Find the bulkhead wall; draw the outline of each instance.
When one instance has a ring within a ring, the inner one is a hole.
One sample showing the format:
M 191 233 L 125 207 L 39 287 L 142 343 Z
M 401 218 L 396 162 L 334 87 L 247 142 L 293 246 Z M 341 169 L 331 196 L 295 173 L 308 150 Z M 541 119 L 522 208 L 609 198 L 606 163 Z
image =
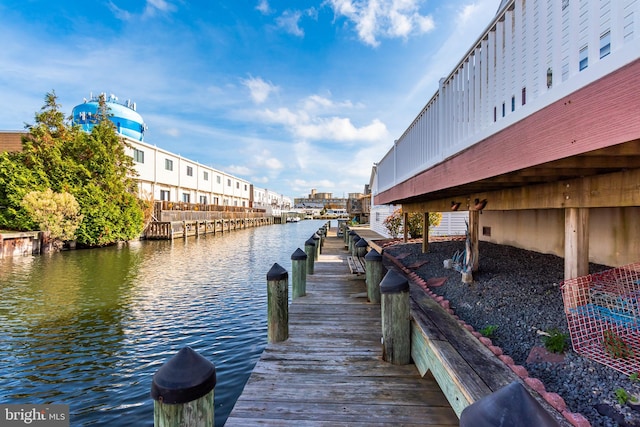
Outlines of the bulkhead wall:
M 564 257 L 564 237 L 565 211 L 561 209 L 545 209 L 541 210 L 485 211 L 480 216 L 479 240 L 481 240 Z M 640 207 L 622 207 L 620 208 L 590 208 L 589 213 L 589 261 L 613 267 L 640 261 Z

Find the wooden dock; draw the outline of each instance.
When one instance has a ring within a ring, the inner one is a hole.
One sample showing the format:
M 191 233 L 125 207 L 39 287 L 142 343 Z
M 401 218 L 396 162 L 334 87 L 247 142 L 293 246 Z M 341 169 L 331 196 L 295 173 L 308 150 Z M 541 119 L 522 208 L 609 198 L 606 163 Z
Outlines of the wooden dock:
M 335 230 L 331 230 L 314 269 L 314 275 L 307 275 L 307 295 L 294 300 L 289 308 L 289 339 L 283 342 L 269 344 L 263 353 L 225 425 L 230 426 L 266 425 L 291 426 L 329 425 L 334 426 L 416 425 L 425 426 L 457 426 L 460 422 L 430 373 L 422 379 L 415 365 L 396 366 L 382 360 L 380 305 L 367 303 L 364 276 L 354 276 L 349 272 L 343 238 L 336 238 Z

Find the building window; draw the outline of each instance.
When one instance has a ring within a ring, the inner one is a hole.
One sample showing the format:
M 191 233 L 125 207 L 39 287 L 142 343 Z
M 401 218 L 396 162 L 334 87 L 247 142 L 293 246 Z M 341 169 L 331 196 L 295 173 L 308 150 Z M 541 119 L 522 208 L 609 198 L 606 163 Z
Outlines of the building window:
M 203 177 L 204 181 L 208 181 L 209 179 L 209 175 L 207 171 L 203 171 Z
M 217 197 L 213 197 L 213 204 L 215 205 L 219 205 L 219 198 Z
M 221 182 L 221 176 L 217 175 L 219 176 L 216 176 L 217 185 L 218 184 L 222 183 Z
M 244 185 L 244 190 L 247 191 L 247 184 Z
M 230 188 L 231 184 L 231 180 L 229 179 L 227 179 L 227 186 L 229 186 Z
M 202 204 L 206 205 L 207 203 L 207 197 L 201 195 L 199 199 L 200 204 Z
M 171 171 L 173 170 L 173 161 L 169 159 L 165 159 L 165 169 Z
M 587 68 L 588 66 L 588 48 L 589 47 L 585 46 L 579 50 L 579 70 L 581 71 Z
M 526 103 L 526 87 L 523 87 L 522 90 L 522 96 L 521 94 L 522 100 L 522 105 L 524 106 Z
M 502 117 L 505 117 L 506 111 L 505 103 L 503 101 L 502 108 Z
M 515 110 L 515 96 L 512 96 L 511 101 L 511 111 L 514 112 Z
M 144 151 L 140 150 L 134 148 L 133 158 L 135 162 L 140 163 L 144 163 Z
M 600 57 L 601 59 L 610 54 L 610 31 L 608 31 L 601 35 L 600 40 Z
M 552 68 L 548 68 L 547 71 L 546 75 L 547 79 L 547 88 L 551 88 L 553 83 L 553 73 Z
M 239 183 L 240 182 L 236 182 L 236 188 L 239 189 L 240 188 Z
M 188 193 L 183 193 L 182 196 L 182 201 L 186 203 L 190 203 L 190 194 Z
M 170 201 L 170 191 L 166 190 L 160 190 L 160 200 L 165 201 Z
M 498 121 L 497 120 L 497 107 L 494 106 L 493 117 L 494 122 Z
M 186 172 L 187 176 L 193 176 L 193 168 L 191 166 L 187 166 L 186 168 Z

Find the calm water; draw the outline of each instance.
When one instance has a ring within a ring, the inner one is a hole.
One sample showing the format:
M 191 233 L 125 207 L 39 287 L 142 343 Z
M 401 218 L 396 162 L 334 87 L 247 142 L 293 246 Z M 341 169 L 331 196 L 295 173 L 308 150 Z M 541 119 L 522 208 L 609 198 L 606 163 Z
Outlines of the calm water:
M 303 221 L 296 223 L 255 228 L 173 242 L 135 242 L 126 247 L 73 251 L 44 256 L 0 260 L 0 403 L 61 403 L 70 405 L 72 425 L 153 426 L 153 401 L 149 396 L 152 377 L 164 362 L 185 346 L 190 346 L 216 365 L 215 411 L 217 427 L 223 425 L 266 343 L 266 274 L 275 262 L 291 272 L 291 254 L 298 248 L 304 249 L 304 242 L 326 221 Z

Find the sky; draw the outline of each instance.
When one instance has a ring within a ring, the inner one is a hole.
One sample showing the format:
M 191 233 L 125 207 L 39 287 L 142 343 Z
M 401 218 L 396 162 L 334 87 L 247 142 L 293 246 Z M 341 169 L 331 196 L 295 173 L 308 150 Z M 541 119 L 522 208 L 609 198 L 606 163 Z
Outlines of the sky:
M 46 94 L 54 91 L 65 115 L 85 99 L 103 92 L 134 102 L 148 127 L 145 142 L 247 180 L 255 185 L 292 198 L 305 197 L 314 189 L 341 197 L 365 191 L 374 163 L 381 160 L 437 90 L 439 79 L 448 75 L 485 30 L 498 9 L 501 0 L 185 0 L 0 0 L 0 131 L 23 130 L 43 105 Z

